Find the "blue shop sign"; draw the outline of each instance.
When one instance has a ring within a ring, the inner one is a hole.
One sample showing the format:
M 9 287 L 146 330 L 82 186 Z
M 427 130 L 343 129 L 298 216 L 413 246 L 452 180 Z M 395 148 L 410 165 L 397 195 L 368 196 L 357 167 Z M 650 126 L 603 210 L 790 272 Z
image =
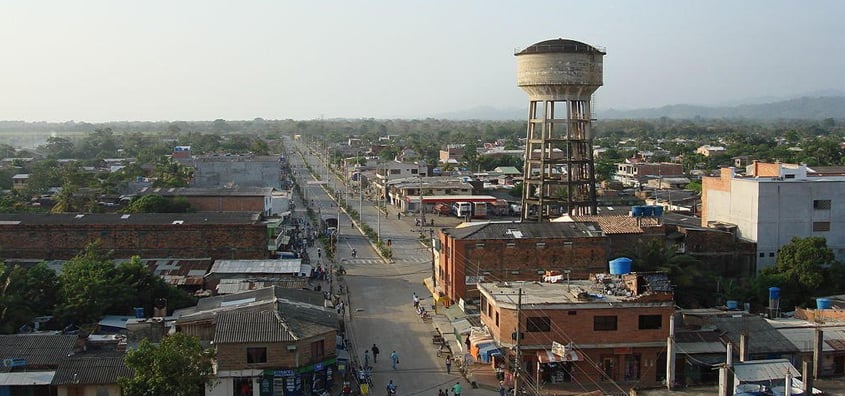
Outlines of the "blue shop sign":
M 294 370 L 276 370 L 272 373 L 274 377 L 288 377 L 296 375 Z

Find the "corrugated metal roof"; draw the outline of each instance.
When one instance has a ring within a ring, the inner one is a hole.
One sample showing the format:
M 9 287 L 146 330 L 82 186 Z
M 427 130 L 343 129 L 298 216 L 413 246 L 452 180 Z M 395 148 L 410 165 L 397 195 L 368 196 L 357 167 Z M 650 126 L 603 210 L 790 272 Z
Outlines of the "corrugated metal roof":
M 124 364 L 124 354 L 120 352 L 101 352 L 99 353 L 87 353 L 71 356 L 65 359 L 60 363 L 55 376 L 52 381 L 52 385 L 77 384 L 95 384 L 99 385 L 116 384 L 119 377 L 132 377 L 133 371 Z
M 787 371 L 790 372 L 793 378 L 801 376 L 800 372 L 786 359 L 773 359 L 769 360 L 762 360 L 734 363 L 733 371 L 736 380 L 748 382 L 782 379 L 786 376 Z
M 521 233 L 521 239 L 554 238 L 601 237 L 601 232 L 595 224 L 589 223 L 566 223 L 562 222 L 554 223 L 527 223 L 505 222 L 482 222 L 477 223 L 465 223 L 464 227 L 443 229 L 444 233 L 456 239 L 463 240 L 506 240 L 517 239 L 515 232 Z
M 269 311 L 247 312 L 238 310 L 230 312 L 223 312 L 217 315 L 214 339 L 214 344 L 228 343 L 273 342 L 283 342 L 294 341 L 298 339 L 290 330 L 288 326 L 277 311 Z
M 726 354 L 725 346 L 721 340 L 719 334 L 713 331 L 678 331 L 675 336 L 675 343 L 679 353 L 690 354 L 704 354 L 719 353 Z
M 299 274 L 301 271 L 301 259 L 297 258 L 295 259 L 280 259 L 258 260 L 216 260 L 212 266 L 207 276 L 211 277 L 224 274 Z
M 762 317 L 755 315 L 744 315 L 740 317 L 713 317 L 709 318 L 710 323 L 714 325 L 719 329 L 725 332 L 724 336 L 729 338 L 735 345 L 739 345 L 740 339 L 740 335 L 744 332 L 749 335 L 748 340 L 748 350 L 749 354 L 767 354 L 771 353 L 790 354 L 800 352 L 798 348 Z
M 5 359 L 9 358 L 22 359 L 26 361 L 26 365 L 31 368 L 56 367 L 59 361 L 74 351 L 78 336 L 74 335 L 30 334 L 18 334 L 16 335 L 0 335 L 0 356 Z M 10 368 L 0 367 L 0 371 L 8 371 Z

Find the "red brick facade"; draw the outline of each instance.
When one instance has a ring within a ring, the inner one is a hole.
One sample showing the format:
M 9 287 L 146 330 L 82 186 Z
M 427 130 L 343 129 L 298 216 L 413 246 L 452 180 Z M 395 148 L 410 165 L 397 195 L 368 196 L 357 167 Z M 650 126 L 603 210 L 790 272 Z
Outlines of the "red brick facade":
M 52 260 L 65 260 L 76 256 L 86 245 L 99 240 L 104 250 L 113 252 L 113 257 L 129 257 L 136 255 L 143 257 L 169 257 L 192 258 L 209 257 L 213 259 L 259 259 L 267 257 L 267 233 L 265 224 L 136 224 L 0 224 L 0 254 L 4 258 L 26 258 Z
M 248 343 L 216 344 L 217 362 L 217 371 L 228 370 L 265 369 L 287 369 L 314 364 L 336 355 L 336 331 L 324 335 L 290 342 L 268 343 Z M 266 362 L 260 363 L 247 363 L 247 348 L 255 348 L 267 348 Z M 312 350 L 312 344 L 322 343 L 322 355 L 316 354 L 318 349 L 315 345 Z M 289 351 L 289 347 L 296 348 Z
M 573 279 L 586 279 L 590 273 L 603 272 L 607 269 L 606 242 L 604 237 L 535 238 L 478 240 L 457 239 L 441 232 L 437 236 L 440 240 L 439 262 L 437 286 L 452 301 L 464 300 L 479 297 L 474 284 L 474 277 L 481 276 L 486 281 L 496 281 L 500 280 L 515 281 L 523 280 L 530 281 L 541 280 L 543 271 L 562 271 L 567 269 L 572 271 L 570 275 Z M 471 284 L 467 285 L 466 278 L 471 277 Z

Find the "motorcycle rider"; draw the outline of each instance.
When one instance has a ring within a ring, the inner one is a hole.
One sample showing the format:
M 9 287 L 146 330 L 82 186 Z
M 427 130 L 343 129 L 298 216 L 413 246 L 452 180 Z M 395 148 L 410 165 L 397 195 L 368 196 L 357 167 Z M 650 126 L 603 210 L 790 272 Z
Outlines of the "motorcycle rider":
M 394 384 L 392 380 L 390 380 L 386 387 L 388 396 L 393 396 L 396 394 L 396 390 L 397 386 L 398 385 Z
M 352 256 L 354 259 L 357 255 L 357 250 L 354 248 L 352 248 Z

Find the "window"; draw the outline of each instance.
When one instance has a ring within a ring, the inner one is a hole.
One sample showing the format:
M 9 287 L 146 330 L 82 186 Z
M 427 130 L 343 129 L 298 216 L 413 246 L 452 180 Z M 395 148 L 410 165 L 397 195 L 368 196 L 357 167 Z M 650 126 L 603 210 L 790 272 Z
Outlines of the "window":
M 321 341 L 316 341 L 311 343 L 311 361 L 318 361 L 322 359 L 325 355 L 324 346 L 324 340 L 319 340 Z
M 769 255 L 770 259 L 771 258 L 775 257 L 775 253 L 774 252 L 770 252 Z
M 819 232 L 830 231 L 830 222 L 813 222 L 813 232 Z
M 765 258 L 765 254 L 764 252 L 760 252 L 759 255 L 760 258 Z
M 528 317 L 527 320 L 526 332 L 547 332 L 551 331 L 550 323 L 550 319 L 547 317 Z
M 813 203 L 813 208 L 817 210 L 827 210 L 831 209 L 831 200 L 814 200 Z
M 496 312 L 495 315 L 495 324 L 498 328 L 499 324 L 499 312 Z
M 577 311 L 573 310 L 569 310 L 567 313 L 567 315 L 572 316 L 577 314 Z
M 252 347 L 247 349 L 247 364 L 262 363 L 267 363 L 267 347 Z
M 617 316 L 594 316 L 594 331 L 617 331 Z
M 480 306 L 483 314 L 487 314 L 485 310 L 485 309 L 487 305 L 487 301 L 486 296 L 482 295 L 481 298 Z
M 797 176 L 794 174 L 786 174 L 788 175 L 784 175 L 785 179 L 793 179 Z
M 639 315 L 639 330 L 654 329 L 662 329 L 662 315 Z

